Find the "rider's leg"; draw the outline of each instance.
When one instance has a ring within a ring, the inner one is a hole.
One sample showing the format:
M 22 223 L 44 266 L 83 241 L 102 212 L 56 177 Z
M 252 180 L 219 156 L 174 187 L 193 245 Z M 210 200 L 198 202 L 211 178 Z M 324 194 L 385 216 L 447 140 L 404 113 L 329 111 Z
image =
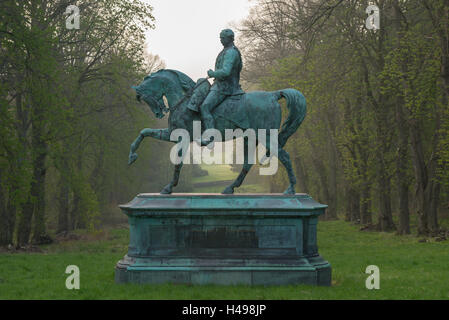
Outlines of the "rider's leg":
M 213 117 L 211 113 L 215 107 L 223 101 L 226 97 L 226 96 L 217 91 L 214 90 L 209 92 L 209 93 L 202 104 L 200 108 L 201 116 L 202 121 L 204 122 L 205 130 L 209 129 L 213 129 L 215 125 Z M 209 139 L 203 140 L 201 144 L 206 145 L 212 142 L 213 138 Z
M 211 113 L 215 107 L 219 104 L 224 100 L 226 96 L 222 94 L 218 91 L 210 91 L 200 108 L 201 115 L 203 122 L 204 120 L 205 129 L 210 129 L 214 128 L 214 119 Z

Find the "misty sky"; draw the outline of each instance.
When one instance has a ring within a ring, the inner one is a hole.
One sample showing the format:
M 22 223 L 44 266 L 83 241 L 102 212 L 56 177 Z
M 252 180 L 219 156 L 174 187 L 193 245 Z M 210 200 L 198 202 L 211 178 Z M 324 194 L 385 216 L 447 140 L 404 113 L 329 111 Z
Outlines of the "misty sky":
M 222 29 L 229 27 L 230 23 L 239 21 L 246 17 L 255 1 L 241 0 L 195 0 L 191 1 L 183 0 L 144 0 L 153 6 L 153 13 L 156 19 L 156 29 L 147 32 L 147 38 L 148 48 L 151 53 L 159 55 L 165 62 L 167 68 L 179 70 L 187 74 L 195 81 L 199 78 L 207 76 L 207 69 L 214 69 L 215 58 L 222 49 L 219 39 L 219 34 Z

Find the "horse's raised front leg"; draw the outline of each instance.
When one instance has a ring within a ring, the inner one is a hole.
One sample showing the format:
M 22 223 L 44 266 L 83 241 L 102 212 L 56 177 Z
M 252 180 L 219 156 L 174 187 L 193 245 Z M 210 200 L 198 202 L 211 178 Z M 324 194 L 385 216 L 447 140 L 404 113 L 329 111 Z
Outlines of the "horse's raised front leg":
M 140 145 L 140 144 L 145 137 L 150 137 L 158 139 L 164 141 L 170 141 L 170 137 L 169 133 L 168 128 L 164 129 L 156 129 L 146 128 L 141 131 L 139 135 L 131 145 L 129 156 L 128 165 L 131 165 L 137 159 L 138 155 L 136 152 Z

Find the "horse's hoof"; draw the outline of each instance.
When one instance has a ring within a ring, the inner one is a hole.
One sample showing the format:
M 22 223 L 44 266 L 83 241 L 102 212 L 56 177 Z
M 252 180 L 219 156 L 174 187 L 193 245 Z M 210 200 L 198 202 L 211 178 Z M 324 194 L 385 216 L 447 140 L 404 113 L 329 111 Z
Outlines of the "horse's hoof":
M 233 194 L 234 192 L 234 188 L 230 187 L 228 187 L 221 193 L 224 194 Z
M 284 193 L 284 194 L 289 195 L 295 195 L 296 192 L 295 191 L 294 187 L 290 186 L 288 188 Z
M 169 185 L 168 185 L 159 193 L 162 194 L 171 194 L 172 192 L 172 187 Z
M 267 157 L 267 155 L 264 155 L 260 161 L 260 164 L 264 165 L 266 164 L 265 162 L 270 160 L 271 158 L 271 156 Z
M 136 153 L 130 153 L 129 158 L 128 165 L 130 165 L 135 162 L 138 156 L 138 154 Z

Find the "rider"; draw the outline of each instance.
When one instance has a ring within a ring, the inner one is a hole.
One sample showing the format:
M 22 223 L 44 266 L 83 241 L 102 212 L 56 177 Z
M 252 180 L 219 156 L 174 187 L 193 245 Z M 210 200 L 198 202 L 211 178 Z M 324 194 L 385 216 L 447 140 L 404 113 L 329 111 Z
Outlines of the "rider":
M 204 123 L 206 130 L 214 128 L 214 119 L 211 113 L 215 107 L 225 100 L 226 97 L 233 95 L 242 94 L 243 92 L 239 84 L 240 77 L 240 73 L 242 69 L 242 61 L 241 54 L 237 47 L 234 44 L 234 32 L 228 28 L 220 32 L 220 40 L 224 47 L 224 48 L 217 57 L 215 65 L 215 71 L 211 70 L 208 71 L 208 76 L 215 79 L 209 93 L 200 107 L 201 117 Z M 213 141 L 213 137 L 209 139 L 203 140 L 202 139 L 201 144 L 206 145 Z

